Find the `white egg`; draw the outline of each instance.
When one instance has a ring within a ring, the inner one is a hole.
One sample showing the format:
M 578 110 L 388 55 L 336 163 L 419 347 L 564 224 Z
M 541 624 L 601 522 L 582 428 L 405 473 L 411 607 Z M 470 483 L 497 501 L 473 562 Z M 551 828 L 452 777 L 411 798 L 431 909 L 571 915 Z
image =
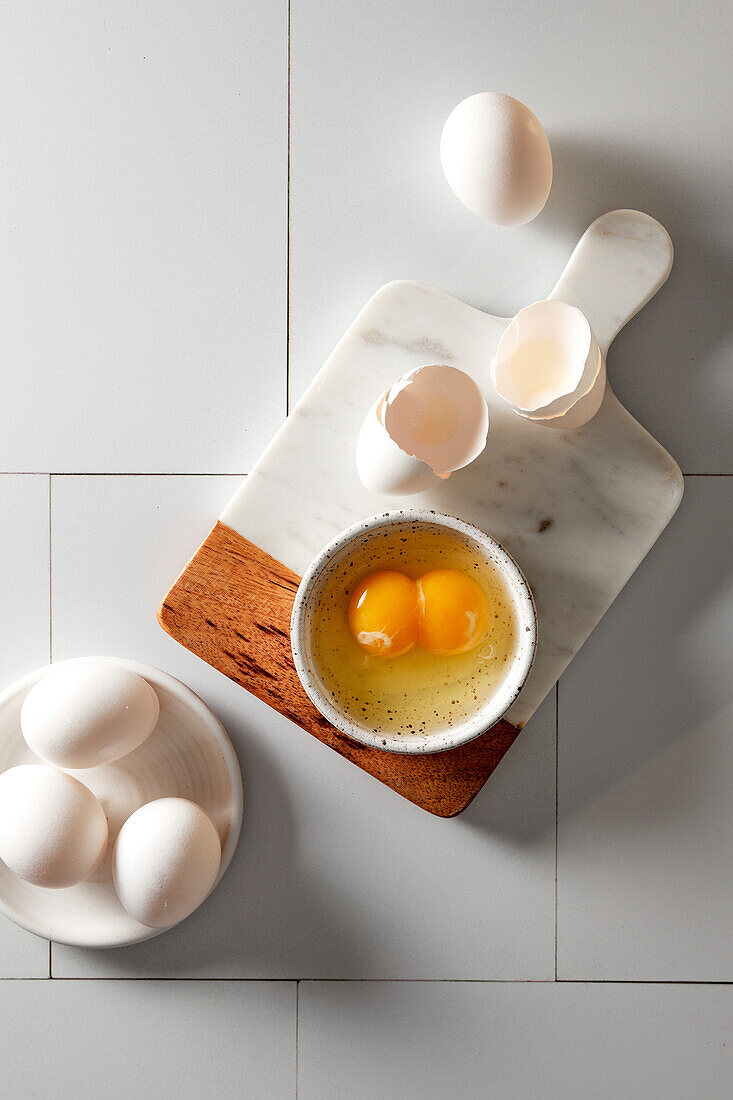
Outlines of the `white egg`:
M 552 159 L 548 139 L 538 119 L 525 105 L 508 95 L 488 92 L 474 95 L 459 103 L 448 117 L 443 129 L 440 146 L 441 161 L 448 183 L 458 198 L 474 213 L 498 225 L 509 226 L 525 224 L 537 216 L 546 203 L 552 183 Z
M 20 719 L 23 736 L 30 749 L 43 760 L 58 767 L 73 769 L 84 769 L 114 761 L 128 754 L 144 742 L 154 729 L 159 717 L 159 702 L 155 691 L 142 677 L 121 667 L 101 662 L 78 660 L 53 667 L 27 694 L 22 707 Z
M 170 927 L 192 913 L 205 899 L 215 883 L 221 860 L 221 846 L 216 828 L 201 807 L 185 799 L 169 796 L 146 804 L 133 813 L 120 829 L 113 855 L 113 878 L 120 901 L 127 912 L 143 925 L 154 928 Z
M 473 461 L 485 448 L 489 424 L 488 407 L 483 392 L 469 375 L 455 367 L 444 365 L 429 365 L 416 368 L 399 378 L 379 397 L 366 416 L 357 439 L 356 463 L 359 476 L 366 489 L 382 495 L 409 495 L 423 491 Z
M 92 792 L 74 777 L 43 765 L 18 765 L 0 775 L 0 859 L 19 877 L 35 885 L 51 888 L 69 887 L 89 877 L 101 863 L 107 846 L 108 828 L 104 810 Z

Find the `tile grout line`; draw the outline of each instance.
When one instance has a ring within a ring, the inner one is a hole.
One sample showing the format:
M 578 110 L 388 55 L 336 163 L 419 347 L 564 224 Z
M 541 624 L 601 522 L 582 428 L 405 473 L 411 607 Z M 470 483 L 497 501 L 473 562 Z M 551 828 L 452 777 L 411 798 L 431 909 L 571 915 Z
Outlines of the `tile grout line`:
M 47 470 L 27 471 L 6 471 L 0 471 L 0 476 L 7 476 L 36 477 L 40 476 L 57 477 L 214 477 L 236 477 L 243 478 L 247 476 L 247 472 L 237 471 L 126 471 L 119 470 L 103 471 Z
M 558 952 L 558 849 L 559 827 L 559 679 L 555 685 L 555 866 L 554 889 L 554 981 L 558 982 L 558 968 L 557 964 Z
M 557 983 L 553 979 L 503 978 L 310 978 L 204 977 L 160 975 L 133 976 L 129 975 L 85 976 L 53 977 L 55 983 L 86 982 L 160 982 L 282 984 L 295 983 L 298 988 L 301 983 L 338 984 L 443 984 L 520 985 L 571 985 L 698 986 L 702 987 L 715 986 L 733 987 L 733 979 L 694 979 L 616 978 L 558 978 Z M 29 975 L 22 977 L 0 977 L 0 986 L 6 982 L 47 982 L 48 978 Z
M 188 470 L 166 471 L 93 470 L 46 470 L 0 470 L 0 477 L 4 476 L 35 477 L 42 476 L 65 477 L 236 477 L 243 478 L 247 476 L 247 472 L 239 471 L 196 471 Z M 683 478 L 733 478 L 733 472 L 691 472 L 681 471 Z M 289 378 L 289 360 L 286 364 Z
M 48 474 L 48 515 L 49 537 L 49 575 L 48 579 L 49 583 L 49 663 L 53 662 L 53 610 L 52 606 L 53 600 L 52 556 L 52 486 L 53 474 Z
M 293 83 L 291 73 L 292 52 L 291 43 L 292 19 L 292 0 L 287 0 L 287 154 L 285 216 L 285 415 L 289 416 L 291 409 L 291 110 L 293 98 Z
M 291 0 L 288 0 L 287 7 L 287 125 L 286 148 L 286 391 L 285 395 L 286 417 L 290 414 L 290 284 L 291 252 L 291 206 L 290 195 L 291 173 L 291 111 L 292 95 L 291 62 L 292 57 L 291 46 L 292 13 Z M 299 1001 L 300 979 L 296 979 L 295 1038 L 295 1096 L 297 1100 L 299 1087 L 298 1076 L 299 1010 Z
M 296 995 L 295 1018 L 295 1100 L 298 1100 L 299 1090 L 299 1003 L 301 979 L 296 980 Z
M 49 473 L 48 478 L 48 513 L 49 535 L 49 656 L 49 663 L 53 663 L 53 574 L 52 551 L 52 485 L 53 475 Z M 53 942 L 49 939 L 48 968 L 48 979 L 53 980 Z

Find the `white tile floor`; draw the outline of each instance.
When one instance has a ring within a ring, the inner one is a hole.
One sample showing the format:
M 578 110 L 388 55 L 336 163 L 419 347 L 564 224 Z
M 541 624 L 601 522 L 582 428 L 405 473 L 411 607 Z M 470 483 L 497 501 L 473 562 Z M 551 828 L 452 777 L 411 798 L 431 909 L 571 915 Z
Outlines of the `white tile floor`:
M 124 0 L 34 5 L 12 0 L 0 10 L 0 100 L 3 104 L 3 236 L 4 358 L 23 378 L 0 408 L 0 470 L 244 472 L 277 427 L 285 411 L 286 304 L 287 8 L 270 0 L 179 6 L 172 2 L 145 4 L 131 12 Z
M 274 1098 L 292 1096 L 296 1089 L 296 982 L 238 983 L 209 981 L 125 983 L 121 982 L 5 982 L 0 1003 L 3 1050 L 3 1095 L 14 1098 L 46 1098 L 76 1100 L 80 1097 L 230 1097 Z
M 564 978 L 733 981 L 730 856 L 733 831 L 733 699 L 731 663 L 733 648 L 733 478 L 688 478 L 678 516 L 617 601 L 602 630 L 595 632 L 561 681 L 559 697 L 558 976 Z
M 362 1100 L 399 1096 L 403 1100 L 421 1100 L 425 1097 L 469 1097 L 514 1100 L 518 1097 L 596 1098 L 617 1097 L 724 1097 L 730 1095 L 730 1015 L 733 1004 L 733 990 L 728 986 L 531 983 L 426 983 L 416 987 L 403 983 L 338 983 L 302 982 L 299 995 L 299 1097 L 303 1100 L 335 1100 L 356 1095 Z
M 138 947 L 101 954 L 48 945 L 0 919 L 0 1051 L 4 1096 L 176 1096 L 335 1098 L 729 1097 L 733 1040 L 730 838 L 733 833 L 732 587 L 733 463 L 730 386 L 733 224 L 729 178 L 731 8 L 710 0 L 698 5 L 485 4 L 406 0 L 390 5 L 308 0 L 122 3 L 31 5 L 12 0 L 0 8 L 0 84 L 3 289 L 0 304 L 5 393 L 0 408 L 0 665 L 3 683 L 46 661 L 89 652 L 126 655 L 159 665 L 191 684 L 223 719 L 239 753 L 246 781 L 245 829 L 232 868 L 211 899 L 182 927 Z M 412 276 L 507 314 L 548 290 L 586 223 L 613 206 L 639 206 L 666 222 L 676 243 L 676 266 L 667 288 L 615 343 L 608 371 L 622 400 L 677 458 L 688 477 L 680 513 L 586 645 L 545 704 L 469 811 L 449 823 L 424 816 L 173 643 L 154 621 L 158 601 L 260 449 L 362 302 L 384 280 Z M 532 225 L 508 232 L 477 223 L 452 197 L 441 175 L 436 143 L 444 116 L 464 94 L 494 86 L 533 105 L 550 131 L 556 182 L 546 210 Z

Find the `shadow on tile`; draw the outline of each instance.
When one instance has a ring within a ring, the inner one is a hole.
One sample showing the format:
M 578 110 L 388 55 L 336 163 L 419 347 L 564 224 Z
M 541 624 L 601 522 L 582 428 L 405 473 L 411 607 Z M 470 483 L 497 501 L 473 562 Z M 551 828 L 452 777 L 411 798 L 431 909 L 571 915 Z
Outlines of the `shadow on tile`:
M 140 945 L 103 952 L 54 947 L 54 977 L 74 976 L 299 977 L 304 959 L 312 959 L 317 970 L 322 958 L 330 969 L 358 970 L 362 948 L 358 933 L 352 929 L 353 912 L 338 883 L 328 882 L 314 859 L 303 862 L 308 838 L 297 835 L 288 791 L 273 757 L 248 733 L 240 716 L 221 707 L 218 713 L 236 746 L 245 780 L 245 813 L 240 843 L 227 874 L 206 903 L 179 927 Z
M 456 819 L 492 837 L 518 847 L 535 844 L 555 830 L 555 693 L 554 688 L 522 731 L 469 807 Z
M 539 232 L 567 236 L 570 245 L 598 215 L 615 208 L 637 208 L 657 218 L 669 230 L 675 249 L 675 263 L 668 282 L 650 308 L 643 310 L 630 329 L 620 334 L 609 356 L 609 378 L 617 396 L 651 433 L 673 453 L 685 472 L 733 472 L 733 434 L 730 430 L 733 402 L 730 384 L 730 357 L 722 354 L 733 329 L 733 255 L 716 234 L 716 208 L 721 196 L 712 190 L 703 165 L 695 163 L 693 153 L 688 161 L 665 162 L 658 154 L 611 143 L 595 144 L 587 136 L 551 135 L 555 178 L 548 204 L 536 224 Z
M 716 759 L 714 738 L 705 736 L 718 722 L 729 722 L 733 695 L 730 673 L 730 613 L 733 590 L 733 563 L 730 552 L 730 532 L 733 527 L 733 484 L 726 478 L 687 479 L 686 493 L 677 516 L 611 610 L 605 622 L 559 684 L 559 764 L 561 817 L 565 818 L 613 788 L 657 756 L 666 773 L 666 783 L 654 786 L 642 817 L 657 826 L 660 821 L 697 810 L 710 791 L 716 789 L 715 769 L 728 768 L 729 762 Z M 692 751 L 675 753 L 676 769 L 669 764 L 668 749 L 684 740 Z M 618 827 L 622 830 L 628 822 L 619 814 Z

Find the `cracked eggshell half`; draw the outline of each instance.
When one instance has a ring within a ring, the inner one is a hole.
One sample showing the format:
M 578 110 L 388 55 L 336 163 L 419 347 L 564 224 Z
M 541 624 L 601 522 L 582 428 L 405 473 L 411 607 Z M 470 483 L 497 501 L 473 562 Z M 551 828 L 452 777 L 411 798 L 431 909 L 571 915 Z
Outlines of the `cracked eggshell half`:
M 588 322 L 580 310 L 563 302 L 551 299 L 530 305 L 519 312 L 503 333 L 491 366 L 491 377 L 498 394 L 518 415 L 546 426 L 568 429 L 581 426 L 594 416 L 603 400 L 606 378 L 605 360 Z
M 416 368 L 401 377 L 382 393 L 365 417 L 356 444 L 356 461 L 359 477 L 368 490 L 381 495 L 410 495 L 426 490 L 439 479 L 445 479 L 477 458 L 485 448 L 489 424 L 488 406 L 482 390 L 469 375 L 455 367 L 444 365 L 429 365 Z

